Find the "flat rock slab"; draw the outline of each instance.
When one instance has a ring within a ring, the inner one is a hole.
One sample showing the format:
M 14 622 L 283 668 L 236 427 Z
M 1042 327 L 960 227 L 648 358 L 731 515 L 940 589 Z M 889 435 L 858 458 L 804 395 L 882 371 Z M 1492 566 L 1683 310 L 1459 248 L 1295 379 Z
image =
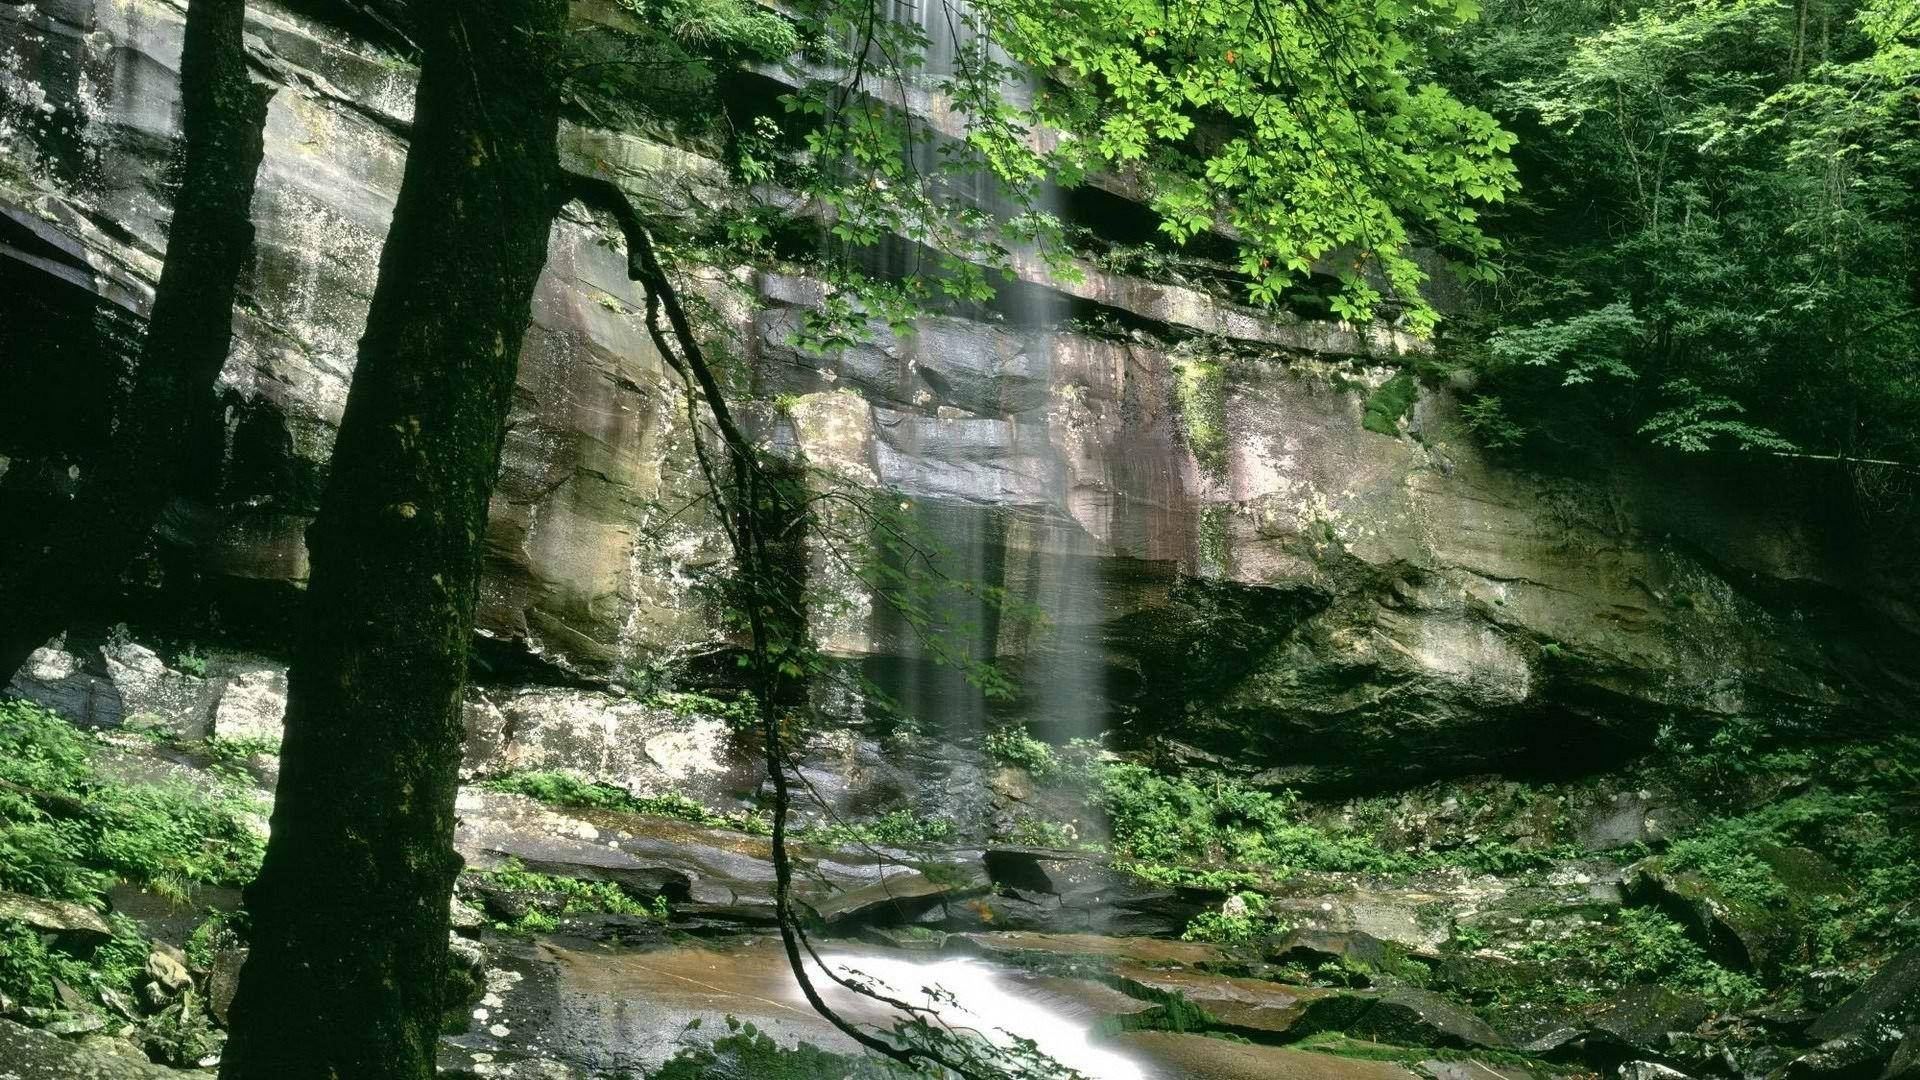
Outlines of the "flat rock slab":
M 7 892 L 0 892 L 0 921 L 22 923 L 42 931 L 79 934 L 105 939 L 112 936 L 112 930 L 103 918 L 91 910 L 78 904 L 44 899 Z
M 1308 1013 L 1314 1004 L 1340 997 L 1338 992 L 1315 988 L 1291 986 L 1263 980 L 1221 976 L 1186 970 L 1160 970 L 1133 963 L 1121 963 L 1111 968 L 1111 976 L 1149 995 L 1181 996 L 1204 1011 L 1216 1024 L 1253 1037 L 1287 1035 Z
M 948 941 L 948 948 L 974 950 L 985 956 L 1015 956 L 1026 953 L 1077 960 L 1088 959 L 1116 962 L 1129 962 L 1150 967 L 1174 966 L 1197 967 L 1226 960 L 1225 952 L 1213 944 L 1156 938 L 1010 931 L 1011 932 L 955 934 Z
M 205 1071 L 178 1071 L 149 1063 L 132 1045 L 102 1038 L 73 1042 L 5 1020 L 0 1020 L 0 1076 L 8 1080 L 193 1080 L 214 1075 Z
M 1046 1050 L 1081 1068 L 1089 1077 L 1129 1080 L 1289 1080 L 1409 1080 L 1416 1075 L 1401 1065 L 1152 1029 L 1163 1006 L 1133 980 L 1150 979 L 1167 994 L 1178 991 L 1228 1022 L 1256 1032 L 1284 1031 L 1286 1015 L 1303 999 L 1330 993 L 1182 970 L 1161 970 L 1120 958 L 1116 972 L 1096 971 L 1083 976 L 1005 963 L 979 953 L 959 955 L 820 939 L 815 946 L 835 964 L 880 981 L 886 993 L 920 1005 L 930 984 L 952 992 L 963 1008 L 983 1009 L 970 1022 L 985 1030 L 1034 1024 Z M 557 939 L 505 946 L 511 985 L 481 1006 L 488 1011 L 459 1042 L 464 1052 L 521 1051 L 589 1072 L 647 1072 L 683 1047 L 725 1033 L 727 1017 L 751 1022 L 782 1045 L 804 1041 L 837 1053 L 858 1049 L 810 1008 L 790 973 L 781 943 L 771 935 L 708 946 L 680 944 L 647 948 L 606 947 Z M 830 1004 L 855 1023 L 889 1027 L 897 1019 L 888 1009 L 816 976 L 813 982 Z M 1104 943 L 1107 954 L 1153 953 L 1149 944 L 1120 940 Z M 1210 954 L 1210 947 L 1161 942 L 1191 958 Z M 1096 957 L 1101 945 L 1086 941 L 1082 946 Z M 1045 1033 L 1064 1040 L 1049 1049 Z M 990 941 L 1014 935 L 981 935 Z
M 1419 1080 L 1417 1074 L 1397 1063 L 1337 1056 L 1287 1048 L 1233 1042 L 1197 1035 L 1150 1031 L 1136 1031 L 1113 1036 L 1105 1044 L 1140 1061 L 1157 1080 Z
M 468 787 L 459 794 L 456 848 L 472 867 L 491 868 L 510 858 L 547 873 L 626 883 L 670 882 L 674 900 L 686 899 L 704 917 L 721 919 L 731 913 L 749 925 L 766 921 L 754 916 L 756 908 L 771 912 L 775 877 L 770 842 L 763 837 L 666 818 L 587 808 L 554 808 L 521 796 Z M 936 883 L 909 866 L 867 853 L 848 853 L 796 847 L 796 899 L 831 921 L 904 921 L 945 897 L 981 888 L 985 879 L 975 864 L 958 863 Z

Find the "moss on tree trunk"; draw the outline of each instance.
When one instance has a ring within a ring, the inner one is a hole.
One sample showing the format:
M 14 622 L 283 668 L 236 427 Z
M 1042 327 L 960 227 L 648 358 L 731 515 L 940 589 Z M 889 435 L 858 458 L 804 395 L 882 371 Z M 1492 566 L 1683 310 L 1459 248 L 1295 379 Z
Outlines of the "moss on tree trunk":
M 294 659 L 271 839 L 261 875 L 248 892 L 253 948 L 240 979 L 221 1076 L 227 1080 L 423 1078 L 432 1075 L 447 950 L 449 896 L 460 862 L 452 847 L 464 680 L 483 540 L 532 293 L 546 256 L 557 155 L 556 51 L 565 11 L 564 0 L 445 0 L 420 18 L 424 56 L 409 157 L 319 515 L 308 535 L 311 568 L 304 627 Z
M 192 0 L 187 12 L 181 67 L 183 158 L 166 256 L 131 388 L 118 404 L 112 441 L 70 500 L 15 486 L 0 492 L 0 685 L 33 651 L 63 629 L 72 614 L 114 587 L 139 550 L 186 467 L 192 425 L 212 407 L 212 389 L 229 351 L 237 283 L 252 256 L 255 238 L 250 209 L 259 165 L 270 89 L 251 82 L 243 44 L 244 0 Z

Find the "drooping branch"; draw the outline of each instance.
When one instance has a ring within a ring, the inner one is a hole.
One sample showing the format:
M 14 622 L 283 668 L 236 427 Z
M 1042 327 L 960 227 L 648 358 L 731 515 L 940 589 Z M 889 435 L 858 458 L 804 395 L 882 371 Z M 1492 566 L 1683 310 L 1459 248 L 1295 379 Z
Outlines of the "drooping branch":
M 684 306 L 660 262 L 649 231 L 626 194 L 609 179 L 566 172 L 557 187 L 558 197 L 610 214 L 626 242 L 629 277 L 645 290 L 649 333 L 664 362 L 688 383 L 690 414 L 696 386 L 724 443 L 737 494 L 731 500 L 700 439 L 697 421 L 693 426 L 696 452 L 742 575 L 751 584 L 769 578 L 773 566 L 763 510 L 771 504 L 803 514 L 761 464 L 752 443 L 733 417 Z M 910 1004 L 840 974 L 821 958 L 801 927 L 792 907 L 792 861 L 786 842 L 787 820 L 792 801 L 791 785 L 782 758 L 780 725 L 775 707 L 777 674 L 768 658 L 773 633 L 765 606 L 756 599 L 744 604 L 756 660 L 754 695 L 760 722 L 765 764 L 775 795 L 771 845 L 774 864 L 776 917 L 789 965 L 809 1005 L 837 1029 L 867 1049 L 907 1065 L 932 1064 L 969 1080 L 990 1080 L 990 1074 L 926 1047 L 896 1044 L 859 1028 L 827 1004 L 809 975 L 802 951 L 835 983 L 915 1018 L 939 1020 L 932 1010 Z

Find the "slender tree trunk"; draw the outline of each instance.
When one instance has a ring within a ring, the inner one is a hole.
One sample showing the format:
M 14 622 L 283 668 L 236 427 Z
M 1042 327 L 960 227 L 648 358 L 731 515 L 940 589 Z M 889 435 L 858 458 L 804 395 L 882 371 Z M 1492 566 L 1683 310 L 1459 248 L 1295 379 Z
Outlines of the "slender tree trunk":
M 432 1076 L 446 967 L 449 899 L 461 862 L 452 847 L 463 690 L 485 525 L 534 286 L 545 261 L 557 164 L 556 56 L 566 0 L 439 0 L 419 18 L 424 55 L 409 156 L 322 504 L 308 537 L 311 565 L 304 629 L 294 659 L 272 832 L 262 873 L 247 892 L 253 946 L 240 978 L 221 1075 L 226 1080 L 415 1080 Z
M 120 404 L 113 439 L 69 501 L 47 502 L 15 489 L 0 504 L 0 686 L 37 648 L 64 628 L 71 614 L 113 587 L 139 550 L 183 472 L 195 418 L 211 406 L 213 386 L 228 354 L 238 279 L 252 256 L 254 237 L 250 208 L 261 158 L 269 88 L 251 82 L 243 44 L 244 0 L 192 0 L 188 7 L 180 72 L 184 161 L 169 231 L 168 248 L 132 387 Z

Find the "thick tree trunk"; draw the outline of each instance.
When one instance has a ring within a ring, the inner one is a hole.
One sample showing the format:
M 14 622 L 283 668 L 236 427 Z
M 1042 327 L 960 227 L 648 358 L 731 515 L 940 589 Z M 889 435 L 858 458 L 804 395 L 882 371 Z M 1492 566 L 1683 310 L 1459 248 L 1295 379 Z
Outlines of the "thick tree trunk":
M 415 1080 L 432 1075 L 446 966 L 449 900 L 460 862 L 452 847 L 463 690 L 482 544 L 532 292 L 545 260 L 557 159 L 556 58 L 565 0 L 440 0 L 419 20 L 424 54 L 409 157 L 320 512 L 308 535 L 311 569 L 303 631 L 293 663 L 272 834 L 262 873 L 247 893 L 253 949 L 240 977 L 221 1074 L 224 1080 Z
M 133 384 L 120 404 L 112 441 L 69 499 L 46 499 L 15 488 L 0 500 L 0 686 L 41 645 L 64 628 L 71 612 L 113 587 L 139 550 L 183 472 L 195 418 L 212 407 L 212 389 L 229 351 L 237 281 L 252 256 L 254 236 L 250 207 L 260 164 L 269 88 L 251 83 L 243 44 L 244 0 L 192 0 L 188 7 L 180 72 L 184 161 L 169 231 L 168 249 Z

